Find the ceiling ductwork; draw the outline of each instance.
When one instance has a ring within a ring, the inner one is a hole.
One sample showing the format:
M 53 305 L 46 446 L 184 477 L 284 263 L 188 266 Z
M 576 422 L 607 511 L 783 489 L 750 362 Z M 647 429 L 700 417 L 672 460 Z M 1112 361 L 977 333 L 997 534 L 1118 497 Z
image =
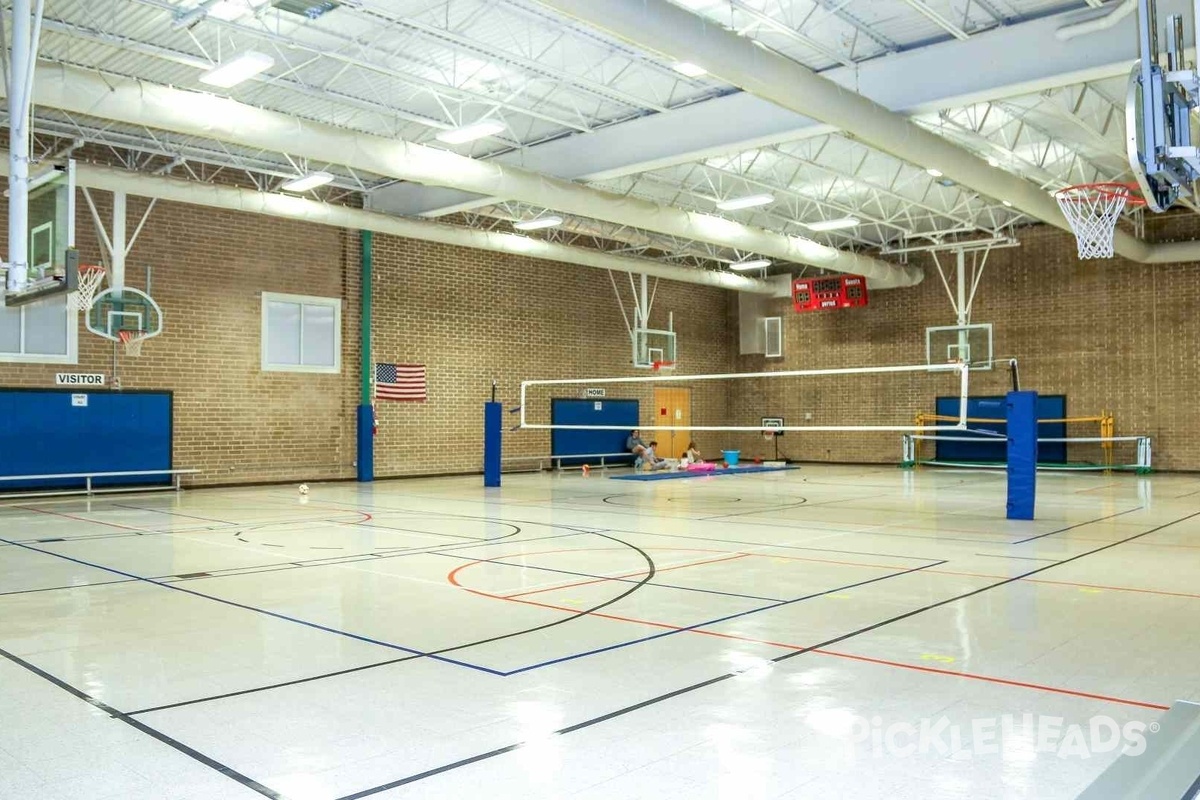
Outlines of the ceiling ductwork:
M 508 165 L 473 159 L 428 146 L 356 132 L 242 104 L 231 99 L 57 65 L 40 65 L 35 80 L 35 101 L 39 105 L 110 120 L 156 128 L 337 164 L 380 175 L 427 185 L 451 187 L 484 195 L 510 198 L 539 207 L 652 231 L 833 271 L 865 275 L 874 289 L 916 285 L 924 277 L 921 270 L 835 249 L 801 237 L 772 232 L 713 215 L 702 214 L 602 191 Z
M 158 176 L 77 162 L 76 179 L 78 187 L 110 191 L 218 209 L 263 215 L 355 230 L 368 230 L 406 238 L 635 274 L 641 274 L 672 281 L 771 296 L 777 289 L 771 283 L 726 272 L 700 270 L 611 254 L 603 251 L 562 245 L 516 234 L 483 231 L 445 224 L 413 220 L 286 195 Z M 0 152 L 0 175 L 7 175 L 7 152 Z
M 1065 230 L 1071 230 L 1052 196 L 1041 188 L 974 155 L 867 98 L 818 75 L 794 61 L 758 46 L 755 42 L 663 0 L 537 0 L 542 5 L 639 47 L 676 60 L 700 64 L 712 75 L 775 104 L 833 126 L 869 146 L 919 166 L 938 169 L 946 178 L 983 195 L 1007 202 L 1030 217 Z M 1115 235 L 1116 254 L 1141 263 L 1160 263 L 1200 259 L 1200 242 L 1153 246 L 1122 230 Z

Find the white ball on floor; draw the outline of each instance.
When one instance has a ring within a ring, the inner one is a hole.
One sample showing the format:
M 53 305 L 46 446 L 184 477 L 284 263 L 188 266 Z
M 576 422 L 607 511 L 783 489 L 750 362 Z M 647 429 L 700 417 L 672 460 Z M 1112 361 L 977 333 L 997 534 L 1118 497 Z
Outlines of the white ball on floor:
M 300 495 L 305 496 L 309 494 L 309 487 L 305 484 L 299 484 L 298 490 Z

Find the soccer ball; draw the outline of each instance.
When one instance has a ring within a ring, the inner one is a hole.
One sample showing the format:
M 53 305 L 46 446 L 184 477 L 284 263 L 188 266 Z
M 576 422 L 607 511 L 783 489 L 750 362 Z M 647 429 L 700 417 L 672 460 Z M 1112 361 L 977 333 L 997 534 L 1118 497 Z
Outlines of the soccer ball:
M 307 496 L 309 493 L 309 487 L 305 484 L 301 484 L 298 488 L 299 494 L 302 496 Z

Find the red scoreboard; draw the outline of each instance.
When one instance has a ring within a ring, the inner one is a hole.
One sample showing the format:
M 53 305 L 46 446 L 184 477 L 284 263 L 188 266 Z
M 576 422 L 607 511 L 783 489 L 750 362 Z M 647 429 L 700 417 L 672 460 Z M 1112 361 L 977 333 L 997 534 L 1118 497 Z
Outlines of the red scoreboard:
M 793 280 L 792 293 L 795 311 L 802 312 L 866 306 L 868 302 L 868 294 L 865 280 L 862 276 L 850 275 L 839 275 L 819 278 L 801 278 Z

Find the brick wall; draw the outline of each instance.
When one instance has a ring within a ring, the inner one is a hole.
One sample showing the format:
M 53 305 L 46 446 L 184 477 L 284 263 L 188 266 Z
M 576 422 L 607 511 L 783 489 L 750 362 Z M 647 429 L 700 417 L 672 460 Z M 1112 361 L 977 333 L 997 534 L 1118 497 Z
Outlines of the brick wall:
M 152 295 L 165 310 L 164 334 L 146 343 L 141 358 L 119 357 L 119 375 L 125 389 L 161 389 L 175 392 L 175 466 L 204 470 L 196 484 L 353 478 L 356 409 L 359 401 L 360 249 L 358 232 L 162 202 L 155 207 L 128 260 L 127 284 L 145 287 L 145 265 L 153 265 Z M 478 471 L 482 460 L 482 404 L 496 378 L 502 399 L 514 405 L 520 379 L 632 374 L 629 341 L 606 273 L 593 269 L 375 235 L 374 356 L 379 360 L 427 364 L 431 394 L 428 403 L 381 403 L 375 472 L 379 477 Z M 261 292 L 265 291 L 343 298 L 341 375 L 260 371 Z M 652 321 L 665 323 L 667 310 L 676 311 L 681 349 L 698 369 L 727 371 L 729 334 L 721 290 L 662 282 Z M 0 363 L 0 386 L 52 386 L 55 371 L 112 372 L 113 345 L 88 333 L 80 323 L 78 367 Z M 695 393 L 696 419 L 725 419 L 727 392 L 712 388 Z M 76 235 L 84 263 L 99 262 L 99 249 L 90 217 L 81 201 Z M 548 454 L 548 434 L 506 433 L 507 454 Z M 147 201 L 130 198 L 130 232 Z M 110 219 L 107 193 L 95 193 L 102 220 Z M 651 387 L 622 395 L 640 397 L 649 415 Z M 0 247 L 5 225 L 0 215 Z
M 1065 394 L 1070 415 L 1094 414 L 1106 409 L 1115 413 L 1118 434 L 1148 434 L 1154 437 L 1155 463 L 1161 469 L 1200 470 L 1200 432 L 1191 417 L 1200 384 L 1193 362 L 1200 338 L 1200 273 L 1194 264 L 1147 266 L 1121 260 L 1079 262 L 1071 235 L 1043 226 L 1020 230 L 1021 247 L 991 252 L 975 302 L 972 321 L 994 324 L 996 355 L 1018 357 L 1023 387 L 1045 394 Z M 930 260 L 921 260 L 928 277 L 918 288 L 873 292 L 868 308 L 796 315 L 782 299 L 774 307 L 785 321 L 785 359 L 734 356 L 738 371 L 925 362 L 924 327 L 955 324 L 950 302 Z M 950 378 L 886 378 L 856 376 L 835 381 L 797 378 L 745 384 L 731 398 L 731 417 L 736 420 L 778 415 L 803 425 L 805 412 L 814 414 L 809 424 L 908 424 L 918 411 L 932 411 L 934 395 L 957 393 Z M 897 462 L 900 456 L 899 433 L 812 434 L 788 434 L 781 449 L 789 457 L 822 461 Z M 1195 237 L 1194 218 L 1170 215 L 1154 221 L 1150 239 Z M 1002 394 L 1007 388 L 1007 372 L 972 373 L 972 394 Z M 759 436 L 739 440 L 752 453 L 767 452 Z M 1071 426 L 1069 436 L 1098 435 L 1094 426 Z M 953 255 L 942 255 L 943 265 L 953 272 Z M 1070 457 L 1094 455 L 1077 445 Z

